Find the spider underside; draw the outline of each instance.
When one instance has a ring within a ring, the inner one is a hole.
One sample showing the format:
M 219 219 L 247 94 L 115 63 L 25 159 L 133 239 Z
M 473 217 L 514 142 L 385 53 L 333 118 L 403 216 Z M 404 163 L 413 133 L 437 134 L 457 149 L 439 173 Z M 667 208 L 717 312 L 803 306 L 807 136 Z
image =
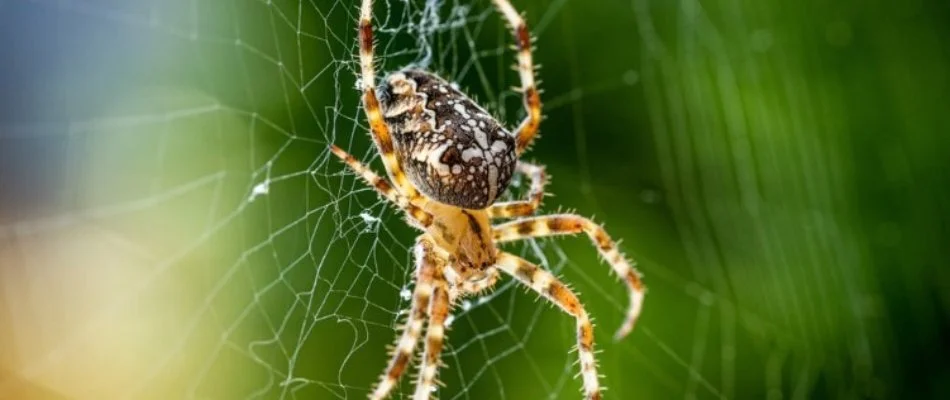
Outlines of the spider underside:
M 447 316 L 456 299 L 492 288 L 502 271 L 521 282 L 577 319 L 577 347 L 585 399 L 601 399 L 601 393 L 593 350 L 593 329 L 588 316 L 576 295 L 555 276 L 524 259 L 496 248 L 499 243 L 544 236 L 586 233 L 617 276 L 625 282 L 631 294 L 626 318 L 615 336 L 619 339 L 630 333 L 641 310 L 645 290 L 634 264 L 626 259 L 602 227 L 581 216 L 570 214 L 534 216 L 544 196 L 545 174 L 543 167 L 518 160 L 537 134 L 541 118 L 541 103 L 534 77 L 528 26 L 507 0 L 492 0 L 514 32 L 526 117 L 513 132 L 506 130 L 498 121 L 459 90 L 432 73 L 408 68 L 391 74 L 376 88 L 373 53 L 372 0 L 362 0 L 359 24 L 359 39 L 363 104 L 377 149 L 383 160 L 389 180 L 380 177 L 343 150 L 331 144 L 331 150 L 385 198 L 406 212 L 408 222 L 423 231 L 413 248 L 416 264 L 411 310 L 388 365 L 370 398 L 382 399 L 388 396 L 409 364 L 426 325 L 424 351 L 413 399 L 426 400 L 436 389 Z M 532 183 L 526 200 L 496 202 L 516 172 L 527 175 Z M 507 222 L 492 226 L 493 218 L 513 218 Z

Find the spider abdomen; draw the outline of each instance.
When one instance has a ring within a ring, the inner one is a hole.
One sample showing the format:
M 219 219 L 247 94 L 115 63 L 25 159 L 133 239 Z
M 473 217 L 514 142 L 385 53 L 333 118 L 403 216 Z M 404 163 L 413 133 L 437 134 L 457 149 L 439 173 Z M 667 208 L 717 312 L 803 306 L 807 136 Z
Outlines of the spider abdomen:
M 438 202 L 469 209 L 482 209 L 493 203 L 509 184 L 516 162 L 515 138 L 488 113 L 467 96 L 436 75 L 423 71 L 410 69 L 397 72 L 388 76 L 379 88 L 380 102 L 385 120 L 395 139 L 397 154 L 411 181 L 420 191 Z

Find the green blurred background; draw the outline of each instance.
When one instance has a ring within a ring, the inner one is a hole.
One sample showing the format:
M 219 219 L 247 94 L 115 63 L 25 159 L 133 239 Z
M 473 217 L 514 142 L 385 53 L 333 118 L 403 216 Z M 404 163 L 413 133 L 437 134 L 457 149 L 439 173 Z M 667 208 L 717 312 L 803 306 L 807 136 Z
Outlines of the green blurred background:
M 950 249 L 950 117 L 950 4 L 939 1 L 540 1 L 515 1 L 537 38 L 535 54 L 545 104 L 541 138 L 525 158 L 545 164 L 553 178 L 544 210 L 572 209 L 601 221 L 643 271 L 649 291 L 639 326 L 624 342 L 609 340 L 622 317 L 627 295 L 584 237 L 530 242 L 510 248 L 558 273 L 578 291 L 597 324 L 599 358 L 607 398 L 950 398 Z M 70 1 L 0 1 L 4 92 L 0 144 L 0 255 L 2 291 L 0 394 L 12 398 L 363 398 L 383 368 L 410 288 L 412 229 L 326 153 L 327 143 L 336 143 L 382 171 L 371 146 L 357 96 L 356 1 Z M 572 320 L 505 282 L 490 297 L 462 302 L 453 316 L 440 399 L 578 399 Z M 510 35 L 487 0 L 381 1 L 375 7 L 380 75 L 415 62 L 452 79 L 511 127 L 522 117 Z M 414 380 L 406 377 L 399 390 L 411 394 Z M 524 192 L 517 180 L 511 196 Z

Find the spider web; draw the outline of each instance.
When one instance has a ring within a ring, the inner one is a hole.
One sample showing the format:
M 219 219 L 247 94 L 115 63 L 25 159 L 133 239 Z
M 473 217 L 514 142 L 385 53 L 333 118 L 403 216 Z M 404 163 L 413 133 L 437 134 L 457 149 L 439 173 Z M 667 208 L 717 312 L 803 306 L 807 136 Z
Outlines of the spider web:
M 58 56 L 34 56 L 44 66 L 34 111 L 8 115 L 2 137 L 12 177 L 4 202 L 18 206 L 0 220 L 4 270 L 5 289 L 16 352 L 7 359 L 18 379 L 84 398 L 363 398 L 376 381 L 409 303 L 413 233 L 392 209 L 329 156 L 325 146 L 334 142 L 380 171 L 359 104 L 355 3 L 337 0 L 173 2 L 43 1 L 0 3 L 13 28 L 30 37 L 49 39 Z M 626 341 L 614 344 L 607 339 L 622 317 L 627 295 L 583 239 L 528 241 L 513 250 L 572 281 L 598 323 L 599 360 L 608 396 L 616 398 L 720 398 L 801 395 L 820 390 L 849 394 L 871 381 L 873 331 L 859 319 L 868 281 L 858 270 L 821 268 L 828 263 L 853 264 L 863 253 L 850 238 L 852 227 L 831 216 L 845 200 L 822 196 L 845 178 L 818 174 L 823 158 L 805 138 L 785 144 L 794 151 L 759 148 L 773 159 L 759 158 L 749 136 L 754 127 L 800 131 L 816 128 L 807 122 L 745 119 L 742 108 L 693 114 L 700 101 L 743 104 L 734 88 L 743 73 L 771 67 L 782 57 L 735 66 L 721 51 L 715 14 L 688 0 L 675 9 L 651 9 L 648 1 L 606 5 L 583 16 L 625 11 L 637 25 L 626 33 L 643 54 L 602 80 L 578 85 L 589 54 L 573 35 L 594 19 L 565 13 L 566 1 L 521 5 L 539 41 L 538 59 L 547 63 L 546 121 L 535 158 L 551 166 L 555 180 L 546 210 L 578 205 L 582 213 L 597 212 L 630 255 L 639 260 L 650 288 L 642 323 Z M 490 295 L 461 302 L 452 314 L 440 399 L 578 397 L 572 320 L 505 281 Z M 510 126 L 521 114 L 509 37 L 488 1 L 378 1 L 375 8 L 379 75 L 413 62 L 459 83 Z M 581 111 L 609 97 L 625 96 L 651 122 L 624 145 L 643 147 L 642 157 L 658 166 L 656 185 L 630 181 L 587 157 L 599 143 Z M 804 197 L 789 203 L 759 202 L 784 193 L 769 177 L 783 177 L 780 165 L 795 165 L 796 177 L 820 175 L 826 180 L 795 181 Z M 824 93 L 788 91 L 788 98 L 766 98 L 758 107 L 798 106 L 794 116 L 820 112 L 809 103 Z M 717 162 L 717 154 L 729 154 L 738 171 L 759 170 L 759 177 L 698 171 L 696 166 Z M 681 15 L 678 44 L 663 43 L 655 22 L 669 15 Z M 726 180 L 735 196 L 715 198 L 701 191 L 700 179 Z M 688 135 L 692 125 L 724 125 L 724 138 Z M 629 206 L 606 205 L 595 193 L 634 193 Z M 752 47 L 767 49 L 773 38 L 766 28 L 751 35 Z M 770 229 L 765 221 L 790 226 L 806 220 L 800 231 Z M 693 67 L 716 75 L 712 82 L 684 71 Z M 609 217 L 629 208 L 637 222 Z M 406 377 L 397 398 L 412 391 L 413 379 Z M 509 196 L 521 195 L 524 185 L 517 179 Z M 755 212 L 737 213 L 733 202 Z M 754 239 L 741 229 L 756 227 Z

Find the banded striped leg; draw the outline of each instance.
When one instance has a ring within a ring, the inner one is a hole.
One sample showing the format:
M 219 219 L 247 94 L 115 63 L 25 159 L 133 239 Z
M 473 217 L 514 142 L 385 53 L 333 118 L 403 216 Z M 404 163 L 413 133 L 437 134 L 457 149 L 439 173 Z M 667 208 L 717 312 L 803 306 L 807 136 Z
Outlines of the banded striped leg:
M 489 216 L 492 218 L 506 218 L 522 216 L 528 216 L 534 214 L 539 207 L 544 196 L 544 187 L 546 183 L 546 175 L 543 167 L 535 164 L 519 161 L 515 170 L 527 176 L 531 179 L 531 184 L 527 199 L 523 200 L 497 203 L 488 209 Z
M 497 267 L 540 294 L 569 314 L 575 317 L 577 321 L 577 329 L 578 353 L 583 381 L 585 398 L 589 400 L 599 400 L 601 395 L 593 349 L 594 342 L 592 325 L 585 310 L 576 295 L 566 286 L 550 273 L 519 257 L 502 251 L 497 258 Z
M 601 255 L 611 266 L 616 275 L 624 280 L 630 292 L 630 302 L 624 322 L 614 336 L 615 341 L 621 339 L 631 332 L 640 313 L 645 292 L 645 288 L 641 280 L 641 274 L 635 269 L 636 263 L 630 263 L 618 249 L 616 244 L 602 227 L 583 217 L 571 214 L 560 214 L 534 217 L 503 223 L 493 228 L 494 239 L 499 242 L 504 242 L 535 237 L 571 234 L 586 232 L 597 247 Z
M 433 243 L 428 239 L 421 237 L 414 248 L 417 266 L 411 310 L 406 324 L 393 352 L 392 357 L 376 388 L 368 398 L 375 400 L 383 399 L 388 395 L 406 369 L 410 361 L 417 343 L 422 334 L 422 330 L 426 315 L 434 289 L 434 280 L 445 263 L 432 252 Z
M 427 227 L 432 224 L 433 219 L 432 215 L 411 203 L 409 199 L 397 191 L 385 180 L 363 165 L 351 155 L 340 148 L 331 144 L 330 151 L 336 156 L 342 160 L 380 194 L 393 203 L 402 209 L 414 220 L 424 227 Z
M 400 192 L 408 196 L 411 201 L 421 197 L 409 180 L 397 160 L 388 126 L 384 121 L 376 91 L 374 60 L 374 45 L 372 21 L 372 0 L 363 0 L 361 5 L 359 25 L 361 77 L 361 89 L 363 93 L 363 107 L 369 123 L 374 141 L 390 178 Z
M 520 77 L 524 104 L 527 115 L 518 128 L 516 134 L 517 154 L 522 154 L 532 142 L 538 132 L 541 119 L 541 105 L 540 96 L 535 82 L 534 69 L 531 50 L 531 38 L 526 24 L 523 19 L 511 4 L 509 0 L 492 0 L 496 6 L 503 15 L 512 29 L 516 42 L 518 54 L 518 63 L 517 67 Z
M 442 352 L 445 334 L 445 326 L 452 300 L 449 294 L 449 287 L 441 274 L 435 277 L 436 285 L 429 308 L 429 321 L 426 333 L 425 348 L 420 369 L 414 400 L 427 400 L 436 389 L 437 381 L 437 372 L 441 365 L 440 357 Z

